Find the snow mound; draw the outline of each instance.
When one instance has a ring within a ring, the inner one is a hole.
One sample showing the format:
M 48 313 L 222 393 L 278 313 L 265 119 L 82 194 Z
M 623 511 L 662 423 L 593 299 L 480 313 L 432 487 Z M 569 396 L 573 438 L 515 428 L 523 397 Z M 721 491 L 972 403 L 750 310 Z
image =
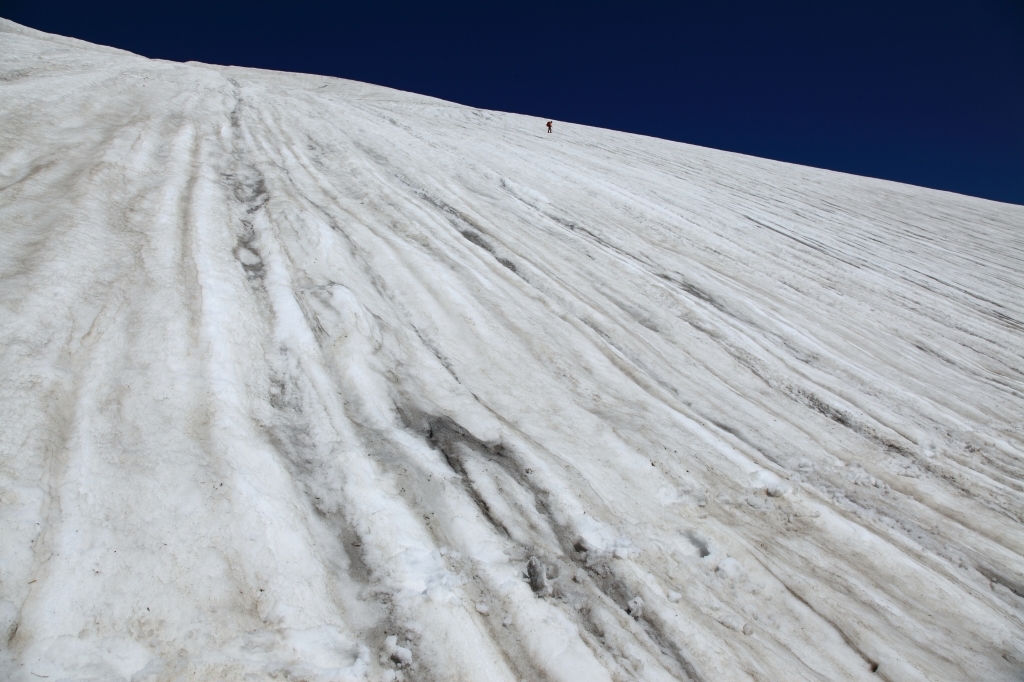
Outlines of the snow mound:
M 1024 665 L 1024 208 L 596 129 L 486 111 L 340 79 L 155 61 L 0 23 L 0 678 L 12 680 L 766 680 L 1020 680 Z

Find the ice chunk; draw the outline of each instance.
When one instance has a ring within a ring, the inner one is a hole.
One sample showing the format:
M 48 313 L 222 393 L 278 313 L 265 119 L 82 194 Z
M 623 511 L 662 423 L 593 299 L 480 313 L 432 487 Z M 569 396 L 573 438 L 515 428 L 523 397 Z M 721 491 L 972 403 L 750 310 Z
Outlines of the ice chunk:
M 535 593 L 541 596 L 546 596 L 550 591 L 550 586 L 545 565 L 536 557 L 532 555 L 527 564 L 527 574 L 531 587 Z

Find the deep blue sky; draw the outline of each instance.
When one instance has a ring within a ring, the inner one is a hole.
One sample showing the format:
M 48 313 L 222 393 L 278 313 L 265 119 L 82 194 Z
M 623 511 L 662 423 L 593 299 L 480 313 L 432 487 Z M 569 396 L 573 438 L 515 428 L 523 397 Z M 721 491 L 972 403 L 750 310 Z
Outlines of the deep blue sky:
M 708 0 L 701 2 L 408 2 L 383 0 L 268 3 L 253 2 L 0 0 L 0 15 L 38 29 L 126 49 L 147 56 L 333 75 L 431 95 L 475 106 L 543 116 L 1024 204 L 1024 0 L 907 1 L 829 0 L 783 2 Z

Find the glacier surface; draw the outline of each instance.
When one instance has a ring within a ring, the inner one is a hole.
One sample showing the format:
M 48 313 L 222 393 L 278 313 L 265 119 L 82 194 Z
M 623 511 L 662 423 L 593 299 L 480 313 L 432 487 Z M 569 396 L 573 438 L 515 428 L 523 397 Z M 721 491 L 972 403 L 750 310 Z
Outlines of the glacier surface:
M 333 78 L 153 60 L 0 22 L 0 678 L 12 680 L 551 680 L 762 680 L 1020 681 L 1024 669 L 1024 208 L 609 131 L 505 114 Z

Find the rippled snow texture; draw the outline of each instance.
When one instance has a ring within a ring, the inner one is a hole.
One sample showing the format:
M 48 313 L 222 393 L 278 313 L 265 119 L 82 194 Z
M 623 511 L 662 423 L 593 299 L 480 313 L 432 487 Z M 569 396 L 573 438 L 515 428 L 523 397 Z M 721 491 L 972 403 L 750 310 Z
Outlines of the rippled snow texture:
M 0 678 L 15 680 L 683 680 L 1006 680 L 1024 680 L 1024 208 L 558 122 L 549 136 L 542 119 L 485 111 L 345 80 L 156 61 L 4 24 L 0 35 Z

